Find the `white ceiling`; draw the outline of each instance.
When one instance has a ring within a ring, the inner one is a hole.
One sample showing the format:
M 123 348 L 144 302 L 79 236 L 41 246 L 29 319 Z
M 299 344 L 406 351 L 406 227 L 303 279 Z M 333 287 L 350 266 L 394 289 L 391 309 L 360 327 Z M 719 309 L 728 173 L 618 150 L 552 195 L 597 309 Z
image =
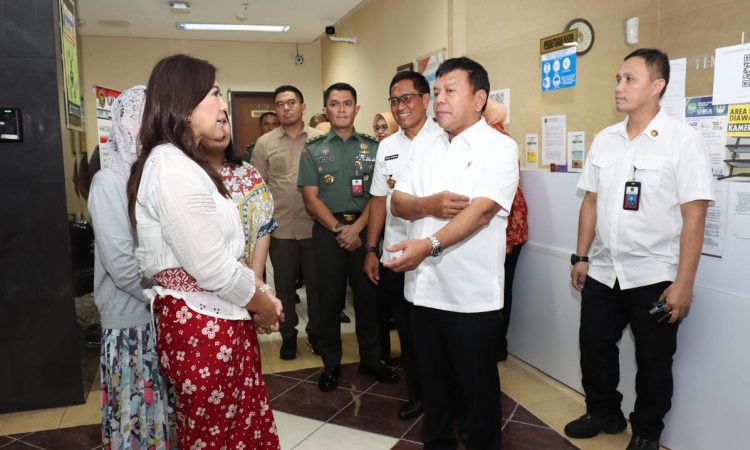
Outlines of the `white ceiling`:
M 184 15 L 170 12 L 170 0 L 78 0 L 79 34 L 85 36 L 110 36 L 239 41 L 260 42 L 310 43 L 323 33 L 325 26 L 332 25 L 366 0 L 186 0 L 190 5 L 190 11 Z M 185 31 L 176 29 L 176 22 L 240 23 L 251 24 L 287 25 L 291 28 L 285 33 L 258 32 L 227 32 Z M 105 26 L 96 22 L 101 21 L 126 21 L 131 24 L 126 27 Z M 236 16 L 245 12 L 243 4 L 247 4 L 247 19 L 243 23 Z M 337 30 L 337 35 L 347 35 L 341 30 Z

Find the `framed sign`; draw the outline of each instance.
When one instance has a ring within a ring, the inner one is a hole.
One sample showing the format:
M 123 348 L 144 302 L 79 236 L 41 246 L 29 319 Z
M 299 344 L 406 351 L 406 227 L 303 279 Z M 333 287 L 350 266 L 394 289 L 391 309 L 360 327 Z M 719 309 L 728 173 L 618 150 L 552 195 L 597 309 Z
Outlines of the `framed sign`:
M 62 53 L 64 87 L 65 101 L 66 124 L 68 128 L 82 132 L 82 100 L 80 88 L 79 66 L 78 62 L 76 21 L 74 0 L 60 0 L 61 49 Z

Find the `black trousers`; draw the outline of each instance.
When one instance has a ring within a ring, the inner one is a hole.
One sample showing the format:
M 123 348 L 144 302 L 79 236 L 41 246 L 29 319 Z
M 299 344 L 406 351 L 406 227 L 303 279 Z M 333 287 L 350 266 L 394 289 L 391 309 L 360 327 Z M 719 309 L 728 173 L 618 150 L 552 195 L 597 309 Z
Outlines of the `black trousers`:
M 280 323 L 280 332 L 283 339 L 296 338 L 297 334 L 296 326 L 299 322 L 296 310 L 296 283 L 300 265 L 306 279 L 306 287 L 308 322 L 305 331 L 309 335 L 317 334 L 319 312 L 316 271 L 313 250 L 312 239 L 281 239 L 272 237 L 269 252 L 274 271 L 274 282 L 278 298 L 282 301 L 286 321 Z
M 671 282 L 667 281 L 637 288 L 621 290 L 617 281 L 612 289 L 588 276 L 582 291 L 581 323 L 579 332 L 581 357 L 582 381 L 586 396 L 587 412 L 596 416 L 620 414 L 622 394 L 616 390 L 619 382 L 619 350 L 617 345 L 625 328 L 629 323 L 635 340 L 635 351 L 637 367 L 636 384 L 637 397 L 633 412 L 630 416 L 633 433 L 649 439 L 658 439 L 664 427 L 663 418 L 670 409 L 673 390 L 672 365 L 676 344 L 678 324 L 657 323 L 658 315 L 650 315 L 648 311 Z
M 411 401 L 421 400 L 419 384 L 418 369 L 415 363 L 414 345 L 411 328 L 411 314 L 412 304 L 404 298 L 404 273 L 398 273 L 385 268 L 380 264 L 380 281 L 378 287 L 378 294 L 390 303 L 395 320 L 400 343 L 402 363 L 405 369 L 408 395 Z
M 516 268 L 523 244 L 511 246 L 511 252 L 505 256 L 504 271 L 505 275 L 504 282 L 504 305 L 501 311 L 502 313 L 500 318 L 501 324 L 501 334 L 500 345 L 498 350 L 500 356 L 507 356 L 508 350 L 507 333 L 511 316 L 512 304 L 513 282 Z
M 419 373 L 424 413 L 424 420 L 421 437 L 426 450 L 441 449 L 456 449 L 455 420 L 461 420 L 460 429 L 466 433 L 465 446 L 467 450 L 480 449 L 499 449 L 501 428 L 500 384 L 497 366 L 497 346 L 499 335 L 498 311 L 475 313 L 457 313 L 413 305 L 411 319 L 417 365 Z
M 318 285 L 319 313 L 318 346 L 325 368 L 339 367 L 342 354 L 340 312 L 344 308 L 347 280 L 354 294 L 355 326 L 361 363 L 374 365 L 380 363 L 380 348 L 378 338 L 378 316 L 376 287 L 367 278 L 363 271 L 364 251 L 362 247 L 352 252 L 342 249 L 337 242 L 335 234 L 316 222 L 313 227 L 313 245 Z M 359 237 L 365 242 L 367 229 L 363 229 Z

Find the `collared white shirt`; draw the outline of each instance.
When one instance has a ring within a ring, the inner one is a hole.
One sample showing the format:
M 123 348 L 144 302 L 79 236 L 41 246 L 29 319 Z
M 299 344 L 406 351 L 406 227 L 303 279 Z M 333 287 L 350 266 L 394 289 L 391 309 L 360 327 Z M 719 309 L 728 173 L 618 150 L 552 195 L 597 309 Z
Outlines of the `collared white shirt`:
M 395 257 L 386 248 L 407 239 L 407 233 L 409 221 L 393 216 L 391 212 L 390 207 L 393 190 L 398 183 L 407 167 L 412 147 L 418 145 L 421 140 L 428 139 L 431 134 L 442 133 L 442 130 L 429 116 L 424 125 L 413 140 L 409 139 L 402 129 L 385 139 L 379 144 L 370 194 L 376 196 L 386 196 L 386 215 L 383 252 L 380 262 L 385 262 Z M 389 178 L 394 184 L 394 188 L 390 187 L 388 183 Z
M 595 237 L 589 252 L 590 264 L 588 275 L 611 288 L 618 280 L 620 288 L 628 289 L 666 281 L 674 281 L 678 268 L 682 219 L 680 205 L 689 201 L 714 199 L 713 179 L 708 152 L 700 136 L 691 127 L 668 116 L 661 110 L 642 133 L 630 140 L 626 131 L 627 120 L 606 128 L 595 138 L 577 187 L 597 194 Z M 635 211 L 623 209 L 625 183 L 632 180 L 641 182 L 639 210 Z
M 445 190 L 468 196 L 471 201 L 479 197 L 488 198 L 499 204 L 501 209 L 486 226 L 479 229 L 463 241 L 448 248 L 438 257 L 428 257 L 414 270 L 405 273 L 405 298 L 416 305 L 449 311 L 465 313 L 485 312 L 500 309 L 503 305 L 505 242 L 508 212 L 511 208 L 519 178 L 517 145 L 512 139 L 494 130 L 482 119 L 449 141 L 447 132 L 435 133 L 415 144 L 412 148 L 408 167 L 395 189 L 417 197 L 425 197 Z M 411 222 L 407 233 L 410 239 L 426 238 L 444 227 L 449 221 L 428 216 Z

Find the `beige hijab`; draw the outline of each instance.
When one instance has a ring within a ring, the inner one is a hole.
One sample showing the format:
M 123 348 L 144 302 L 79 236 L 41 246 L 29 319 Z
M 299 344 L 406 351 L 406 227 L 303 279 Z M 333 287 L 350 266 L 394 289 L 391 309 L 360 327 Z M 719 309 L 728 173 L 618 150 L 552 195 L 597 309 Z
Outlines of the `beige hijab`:
M 488 99 L 486 108 L 483 114 L 487 123 L 490 125 L 497 123 L 503 123 L 507 115 L 507 108 L 503 105 L 491 99 Z
M 380 118 L 384 119 L 388 126 L 389 130 L 389 135 L 397 132 L 399 128 L 393 116 L 390 112 L 380 112 L 375 114 L 372 125 L 373 125 L 373 128 Z

